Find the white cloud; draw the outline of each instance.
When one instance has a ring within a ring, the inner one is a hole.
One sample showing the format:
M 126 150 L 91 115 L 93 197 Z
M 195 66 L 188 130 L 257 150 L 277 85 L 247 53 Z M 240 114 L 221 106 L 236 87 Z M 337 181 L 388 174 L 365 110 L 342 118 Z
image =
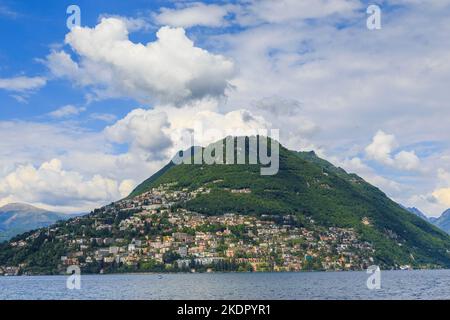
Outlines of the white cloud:
M 62 163 L 59 159 L 53 159 L 49 161 L 42 163 L 38 168 L 31 165 L 25 165 L 19 166 L 0 181 L 0 196 L 3 198 L 13 197 L 23 202 L 32 203 L 43 202 L 51 206 L 60 206 L 69 203 L 85 209 L 93 205 L 100 203 L 106 203 L 128 195 L 126 194 L 130 189 L 130 180 L 125 180 L 120 184 L 115 180 L 96 175 L 89 179 L 87 179 L 77 172 L 63 170 Z
M 225 17 L 228 13 L 228 10 L 232 8 L 231 6 L 224 6 L 212 4 L 205 4 L 198 2 L 194 3 L 190 3 L 184 6 L 175 9 L 161 8 L 160 13 L 154 16 L 154 20 L 160 25 L 168 25 L 170 26 L 187 28 L 195 26 L 220 27 L 226 25 L 226 21 Z
M 19 77 L 7 78 L 0 78 L 0 89 L 21 93 L 29 91 L 33 91 L 39 89 L 45 85 L 47 81 L 45 77 L 35 77 L 17 76 Z
M 164 133 L 163 129 L 169 127 L 167 116 L 165 112 L 153 110 L 135 109 L 129 113 L 126 117 L 118 121 L 105 129 L 105 133 L 110 140 L 117 143 L 129 143 L 132 149 L 139 149 L 147 153 L 155 155 L 154 158 L 160 158 L 160 153 L 161 153 L 172 145 L 172 142 L 168 136 Z
M 436 187 L 432 193 L 431 192 L 431 196 L 435 199 L 431 202 L 436 202 L 440 204 L 441 206 L 445 206 L 445 210 L 446 209 L 450 206 L 450 172 L 442 168 L 438 168 L 437 172 L 437 176 L 438 180 L 437 181 Z
M 128 196 L 133 190 L 136 186 L 136 182 L 135 181 L 131 179 L 127 179 L 122 181 L 119 186 L 119 192 L 122 197 Z
M 372 140 L 371 144 L 367 146 L 365 150 L 367 155 L 369 158 L 385 164 L 392 165 L 394 162 L 391 156 L 393 149 L 397 147 L 397 143 L 394 135 L 387 134 L 380 130 L 375 135 Z
M 417 156 L 414 151 L 401 151 L 393 157 L 392 154 L 393 150 L 399 146 L 394 135 L 388 134 L 380 130 L 374 136 L 371 144 L 367 146 L 365 150 L 368 157 L 386 165 L 392 166 L 402 170 L 414 170 L 419 168 L 420 164 L 420 160 Z
M 414 170 L 419 168 L 420 166 L 420 160 L 417 156 L 414 151 L 402 151 L 395 155 L 395 160 L 394 162 L 396 166 L 400 169 L 405 170 Z
M 280 139 L 286 147 L 296 150 L 314 150 L 318 153 L 321 153 L 321 148 L 311 142 L 311 138 L 319 132 L 319 126 L 306 115 L 303 109 L 303 105 L 299 100 L 284 98 L 277 96 L 272 96 L 256 100 L 251 102 L 248 110 L 255 114 L 260 116 L 270 122 L 271 128 L 280 130 Z
M 62 118 L 79 115 L 81 113 L 87 110 L 86 109 L 85 107 L 78 107 L 71 105 L 65 105 L 49 113 L 50 116 L 54 118 Z
M 152 27 L 148 20 L 148 19 L 140 17 L 138 18 L 129 17 L 117 15 L 115 15 L 103 14 L 99 16 L 98 22 L 101 22 L 102 19 L 107 18 L 113 18 L 118 19 L 122 21 L 126 24 L 126 27 L 129 32 L 142 31 L 146 31 L 150 29 Z
M 437 172 L 438 178 L 441 183 L 450 185 L 450 172 L 449 172 L 442 168 L 439 168 Z
M 75 80 L 77 84 L 82 85 L 87 85 L 92 84 L 87 74 L 83 79 L 83 74 L 75 61 L 72 60 L 71 56 L 67 53 L 63 51 L 53 51 L 47 56 L 47 60 L 45 62 L 47 66 L 55 77 L 68 77 L 73 80 Z
M 26 190 L 10 188 L 13 184 L 7 183 L 7 190 L 0 191 L 0 199 L 13 199 L 17 202 L 24 201 L 45 208 L 51 204 L 53 210 L 65 212 L 84 212 L 100 206 L 109 201 L 117 200 L 135 184 L 142 181 L 158 170 L 167 163 L 168 159 L 155 160 L 154 158 L 150 159 L 148 153 L 137 148 L 124 149 L 120 147 L 116 148 L 106 137 L 105 132 L 92 132 L 67 122 L 61 124 L 55 123 L 50 124 L 17 121 L 0 122 L 0 184 L 5 187 L 5 179 L 13 173 L 38 171 L 44 163 L 49 163 L 51 159 L 56 159 L 65 166 L 60 170 L 61 180 L 66 176 L 76 176 L 80 183 L 91 185 L 96 181 L 106 182 L 98 185 L 99 189 L 97 193 L 105 195 L 101 200 L 96 201 L 86 193 L 62 195 L 58 198 L 58 203 L 52 202 L 47 190 L 50 186 L 45 183 L 34 183 L 31 195 L 26 195 Z M 65 193 L 64 189 L 59 188 L 57 183 L 53 193 Z M 112 192 L 109 186 L 116 183 L 118 192 Z M 44 177 L 47 173 L 45 165 L 40 172 Z M 97 175 L 103 179 L 94 179 Z
M 134 43 L 129 40 L 127 25 L 123 20 L 115 18 L 104 18 L 95 28 L 81 27 L 74 28 L 66 37 L 66 42 L 80 56 L 80 64 L 75 63 L 66 52 L 52 52 L 47 59 L 47 64 L 54 75 L 59 77 L 64 76 L 74 80 L 79 86 L 89 86 L 98 97 L 130 97 L 142 102 L 182 103 L 193 99 L 222 96 L 228 85 L 228 81 L 234 74 L 234 63 L 220 55 L 215 55 L 195 46 L 193 42 L 185 35 L 185 30 L 178 28 L 162 27 L 156 34 L 157 40 L 146 44 Z
M 440 189 L 436 189 L 432 194 L 440 203 L 448 207 L 450 207 L 450 188 L 438 188 Z
M 173 157 L 177 151 L 191 147 L 189 137 L 194 133 L 195 144 L 204 146 L 228 135 L 234 135 L 255 134 L 256 130 L 271 128 L 270 124 L 261 117 L 254 114 L 247 110 L 242 109 L 224 113 L 219 112 L 219 102 L 214 99 L 206 99 L 193 102 L 180 108 L 172 105 L 159 105 L 151 109 L 135 109 L 123 118 L 104 130 L 106 137 L 116 143 L 125 143 L 129 145 L 131 154 L 138 154 L 149 160 L 163 160 L 167 161 Z

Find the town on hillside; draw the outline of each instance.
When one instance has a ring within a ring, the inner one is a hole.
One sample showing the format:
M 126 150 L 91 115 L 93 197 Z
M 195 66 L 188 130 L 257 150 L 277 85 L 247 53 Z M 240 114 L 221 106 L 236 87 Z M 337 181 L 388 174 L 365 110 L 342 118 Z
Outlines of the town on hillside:
M 71 266 L 76 265 L 85 273 L 144 272 L 209 272 L 246 271 L 251 272 L 268 271 L 337 270 L 362 270 L 373 264 L 374 248 L 370 243 L 360 240 L 357 233 L 351 228 L 325 227 L 316 225 L 313 219 L 307 217 L 307 225 L 300 223 L 294 215 L 276 216 L 268 213 L 257 217 L 233 213 L 221 215 L 207 215 L 187 210 L 181 204 L 201 194 L 209 193 L 210 189 L 203 187 L 190 191 L 186 188 L 178 190 L 174 184 L 164 184 L 132 199 L 128 198 L 95 210 L 91 214 L 74 218 L 49 227 L 33 231 L 10 242 L 9 247 L 15 254 L 37 249 L 41 253 L 19 261 L 16 265 L 0 265 L 0 275 L 45 274 L 62 274 Z M 250 189 L 227 189 L 233 193 L 251 193 Z

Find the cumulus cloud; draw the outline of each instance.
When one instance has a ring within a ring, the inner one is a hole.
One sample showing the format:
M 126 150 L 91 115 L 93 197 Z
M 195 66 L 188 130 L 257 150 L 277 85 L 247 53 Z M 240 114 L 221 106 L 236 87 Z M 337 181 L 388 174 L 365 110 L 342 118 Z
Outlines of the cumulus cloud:
M 161 153 L 172 145 L 172 142 L 162 129 L 170 127 L 169 126 L 168 118 L 166 113 L 162 111 L 153 110 L 135 109 L 113 125 L 106 128 L 105 133 L 110 140 L 117 143 L 126 143 L 130 144 L 131 148 L 137 148 L 145 152 L 153 154 L 155 158 L 160 158 Z
M 47 58 L 47 64 L 53 74 L 59 77 L 63 76 L 74 80 L 78 85 L 91 87 L 97 97 L 117 97 L 121 96 L 130 97 L 142 102 L 180 103 L 205 97 L 218 97 L 223 95 L 230 79 L 234 74 L 234 66 L 233 62 L 220 55 L 216 55 L 195 46 L 193 42 L 186 36 L 185 31 L 181 28 L 162 27 L 156 34 L 157 40 L 146 44 L 136 43 L 129 40 L 127 25 L 123 20 L 116 18 L 103 18 L 95 28 L 81 27 L 74 28 L 66 37 L 66 42 L 79 57 L 81 62 L 77 63 L 65 52 L 53 52 Z
M 375 135 L 372 140 L 371 144 L 367 146 L 365 150 L 368 157 L 383 164 L 395 167 L 399 169 L 406 170 L 413 170 L 419 168 L 420 164 L 420 160 L 417 156 L 414 151 L 401 151 L 394 156 L 392 156 L 393 150 L 399 146 L 394 135 L 388 134 L 380 130 Z
M 437 175 L 438 181 L 435 189 L 431 194 L 435 201 L 436 202 L 447 207 L 450 207 L 450 172 L 446 170 L 443 168 L 438 168 L 437 173 Z
M 368 157 L 374 160 L 387 164 L 392 165 L 394 160 L 391 157 L 391 153 L 393 149 L 397 147 L 397 143 L 394 135 L 387 134 L 382 131 L 378 131 L 373 138 L 371 144 L 367 146 L 365 150 Z
M 117 15 L 116 15 L 103 14 L 99 16 L 99 21 L 100 23 L 102 19 L 107 18 L 113 18 L 118 19 L 122 21 L 126 24 L 127 29 L 129 32 L 142 31 L 146 31 L 150 29 L 152 27 L 148 20 L 148 19 L 141 17 L 136 18 Z
M 449 207 L 450 207 L 450 188 L 438 188 L 440 189 L 436 189 L 432 194 L 440 203 Z
M 188 3 L 187 5 L 174 9 L 164 8 L 160 9 L 160 13 L 154 16 L 155 22 L 161 25 L 168 25 L 170 26 L 188 28 L 194 26 L 220 27 L 227 24 L 225 17 L 228 13 L 228 10 L 233 7 L 228 5 L 224 6 L 213 4 L 206 4 L 197 2 L 195 3 Z
M 306 116 L 303 110 L 303 105 L 299 100 L 284 98 L 277 96 L 271 96 L 253 101 L 250 104 L 249 110 L 254 113 L 261 116 L 269 121 L 272 128 L 280 129 L 280 138 L 285 146 L 297 150 L 315 150 L 320 153 L 320 147 L 311 143 L 311 137 L 318 133 L 319 127 L 316 123 Z
M 12 172 L 0 180 L 0 194 L 1 198 L 6 198 L 11 197 L 20 198 L 20 201 L 32 203 L 43 202 L 49 205 L 60 206 L 68 203 L 82 207 L 88 207 L 93 204 L 106 203 L 117 199 L 126 196 L 130 189 L 131 182 L 126 180 L 121 183 L 109 178 L 106 178 L 100 175 L 95 175 L 91 178 L 87 179 L 77 172 L 73 171 L 67 171 L 63 169 L 62 162 L 58 159 L 54 159 L 43 163 L 38 167 L 31 165 L 23 165 L 19 166 Z
M 420 160 L 417 156 L 414 151 L 402 151 L 395 155 L 395 160 L 394 162 L 396 166 L 397 167 L 404 170 L 414 170 L 420 167 Z
M 271 128 L 270 123 L 260 116 L 256 115 L 245 109 L 240 109 L 225 113 L 219 112 L 219 102 L 214 99 L 204 99 L 185 105 L 181 108 L 170 105 L 158 105 L 151 109 L 144 109 L 140 108 L 133 110 L 122 119 L 104 129 L 104 133 L 109 140 L 118 143 L 127 143 L 130 147 L 130 152 L 139 154 L 150 160 L 167 160 L 173 157 L 177 151 L 191 146 L 190 137 L 194 137 L 196 145 L 206 145 L 228 135 L 238 135 L 255 134 L 258 130 Z

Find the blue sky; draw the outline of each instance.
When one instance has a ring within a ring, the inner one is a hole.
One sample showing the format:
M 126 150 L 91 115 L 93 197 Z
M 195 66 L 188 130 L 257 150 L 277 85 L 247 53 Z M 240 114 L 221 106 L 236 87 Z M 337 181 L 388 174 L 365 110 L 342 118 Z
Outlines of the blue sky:
M 8 8 L 11 14 L 0 14 L 0 30 L 9 30 L 1 35 L 4 40 L 0 49 L 0 61 L 2 78 L 24 75 L 31 76 L 48 75 L 48 68 L 38 60 L 44 58 L 49 52 L 52 46 L 61 45 L 67 32 L 66 21 L 69 16 L 66 12 L 67 7 L 74 1 L 54 1 L 36 2 L 2 1 L 1 7 Z M 9 91 L 0 92 L 0 104 L 9 106 L 0 115 L 1 119 L 39 120 L 43 113 L 50 112 L 63 105 L 70 104 L 81 105 L 85 103 L 84 95 L 69 82 L 57 81 L 51 81 L 37 94 L 31 94 L 25 103 L 16 100 Z M 148 6 L 158 2 L 140 1 L 127 2 L 121 1 L 78 1 L 77 3 L 82 9 L 82 25 L 89 26 L 95 26 L 101 14 L 106 13 L 113 15 L 138 15 L 147 10 L 155 10 L 156 6 Z M 132 104 L 127 100 L 92 103 L 92 110 L 101 113 L 105 112 L 112 113 L 122 116 L 128 112 L 122 106 Z M 138 42 L 140 38 L 149 40 L 154 36 L 154 32 L 134 37 Z M 86 124 L 95 128 L 99 128 L 98 124 L 92 122 Z M 31 102 L 33 107 L 28 107 Z
M 278 128 L 282 143 L 294 150 L 315 150 L 318 154 L 351 172 L 356 172 L 402 204 L 418 207 L 430 215 L 437 215 L 450 206 L 450 163 L 448 89 L 450 74 L 449 1 L 394 0 L 374 1 L 345 0 L 175 1 L 22 1 L 0 0 L 0 28 L 2 35 L 0 52 L 0 205 L 12 202 L 26 202 L 54 210 L 72 212 L 89 210 L 121 197 L 167 162 L 177 149 L 184 148 L 181 135 L 199 125 L 208 130 L 231 131 Z M 374 3 L 380 6 L 382 26 L 381 30 L 367 30 L 367 6 Z M 66 26 L 66 8 L 74 3 L 81 8 L 81 26 L 71 31 Z M 204 134 L 199 143 L 210 143 L 214 135 Z

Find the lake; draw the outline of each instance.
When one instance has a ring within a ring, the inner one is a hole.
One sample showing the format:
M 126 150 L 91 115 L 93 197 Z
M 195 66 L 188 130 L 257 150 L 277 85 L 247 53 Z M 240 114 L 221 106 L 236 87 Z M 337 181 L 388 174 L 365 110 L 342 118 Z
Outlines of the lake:
M 291 273 L 218 273 L 188 274 L 131 274 L 109 275 L 81 275 L 81 289 L 70 290 L 66 288 L 66 276 L 42 276 L 0 277 L 0 299 L 153 299 L 316 299 L 450 299 L 450 270 L 417 270 L 415 271 L 381 271 L 381 289 L 369 290 L 366 284 L 369 275 L 365 272 L 313 272 Z

